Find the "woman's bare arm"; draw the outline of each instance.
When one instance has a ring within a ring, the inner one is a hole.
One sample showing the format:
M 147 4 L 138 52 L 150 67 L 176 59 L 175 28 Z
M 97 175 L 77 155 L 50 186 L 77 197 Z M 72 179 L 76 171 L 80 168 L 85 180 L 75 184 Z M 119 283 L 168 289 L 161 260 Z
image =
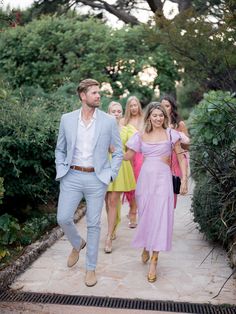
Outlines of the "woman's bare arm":
M 185 121 L 181 121 L 180 120 L 179 125 L 177 130 L 184 133 L 188 138 L 189 136 L 189 134 L 186 126 L 184 122 Z
M 182 149 L 180 145 L 180 141 L 179 141 L 175 144 L 174 148 L 180 167 L 182 175 L 181 181 L 180 194 L 184 195 L 185 194 L 188 192 L 188 182 L 187 169 L 187 165 Z
M 135 153 L 135 151 L 128 148 L 125 154 L 124 155 L 123 159 L 126 160 L 131 160 L 133 157 Z

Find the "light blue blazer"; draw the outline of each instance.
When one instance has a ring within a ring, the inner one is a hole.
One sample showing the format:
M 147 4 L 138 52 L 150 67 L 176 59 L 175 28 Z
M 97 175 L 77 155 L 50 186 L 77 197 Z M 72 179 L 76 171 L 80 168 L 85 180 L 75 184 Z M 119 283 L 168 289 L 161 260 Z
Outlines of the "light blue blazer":
M 95 172 L 100 181 L 107 184 L 111 181 L 111 177 L 114 180 L 117 175 L 123 158 L 122 145 L 118 128 L 115 118 L 98 109 L 97 110 L 97 116 L 95 122 L 95 134 L 93 144 L 93 159 Z M 81 109 L 79 109 L 62 115 L 60 125 L 58 137 L 55 151 L 56 173 L 56 180 L 59 180 L 67 174 L 72 164 L 72 160 L 76 142 L 77 131 L 79 115 Z M 112 159 L 110 161 L 108 151 L 111 144 L 116 148 L 112 155 Z

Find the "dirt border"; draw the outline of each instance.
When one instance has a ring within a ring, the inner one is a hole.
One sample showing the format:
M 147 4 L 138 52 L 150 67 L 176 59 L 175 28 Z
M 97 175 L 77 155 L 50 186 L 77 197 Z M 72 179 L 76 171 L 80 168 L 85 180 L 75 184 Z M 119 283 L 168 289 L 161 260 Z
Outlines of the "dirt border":
M 54 228 L 48 233 L 43 236 L 37 241 L 33 243 L 26 247 L 24 253 L 10 265 L 3 269 L 0 273 L 0 290 L 8 289 L 15 279 L 18 276 L 28 268 L 44 251 L 55 243 L 63 234 L 62 229 L 58 226 Z M 86 209 L 85 204 L 84 206 L 79 207 L 75 215 L 75 222 L 77 222 L 85 215 Z

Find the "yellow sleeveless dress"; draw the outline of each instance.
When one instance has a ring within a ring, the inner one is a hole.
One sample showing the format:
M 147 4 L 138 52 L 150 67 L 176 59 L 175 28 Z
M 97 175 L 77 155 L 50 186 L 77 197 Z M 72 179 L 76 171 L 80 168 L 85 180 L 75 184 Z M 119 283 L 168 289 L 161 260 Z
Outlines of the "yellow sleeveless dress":
M 109 184 L 107 191 L 110 192 L 114 191 L 119 192 L 126 192 L 130 191 L 135 190 L 136 186 L 136 182 L 132 166 L 130 162 L 131 161 L 125 161 L 123 160 L 119 171 L 117 176 L 115 180 Z M 125 152 L 126 147 L 125 145 L 128 140 L 130 136 L 128 130 L 126 126 L 124 126 L 120 131 L 120 135 L 122 143 L 123 149 L 124 154 Z

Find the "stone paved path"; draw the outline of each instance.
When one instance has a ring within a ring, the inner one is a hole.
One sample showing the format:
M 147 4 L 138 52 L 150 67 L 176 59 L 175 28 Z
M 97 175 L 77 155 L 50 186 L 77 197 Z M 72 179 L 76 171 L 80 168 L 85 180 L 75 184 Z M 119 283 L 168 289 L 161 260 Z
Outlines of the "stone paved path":
M 136 229 L 129 229 L 126 215 L 128 211 L 127 204 L 122 207 L 122 221 L 117 234 L 117 238 L 113 243 L 114 248 L 112 254 L 104 254 L 103 249 L 106 231 L 106 219 L 105 210 L 103 211 L 101 241 L 97 271 L 98 284 L 90 289 L 84 285 L 84 279 L 85 251 L 82 251 L 79 262 L 71 269 L 66 268 L 67 257 L 71 249 L 67 239 L 63 237 L 37 259 L 27 271 L 18 277 L 12 285 L 11 289 L 19 289 L 23 291 L 44 292 L 78 295 L 90 295 L 129 298 L 134 298 L 203 303 L 222 304 L 236 304 L 236 281 L 232 278 L 226 283 L 219 296 L 213 299 L 233 270 L 228 265 L 226 253 L 218 247 L 213 248 L 211 244 L 205 241 L 203 236 L 197 229 L 190 211 L 191 201 L 191 195 L 183 197 L 179 196 L 175 217 L 173 248 L 171 252 L 161 253 L 158 265 L 158 280 L 154 283 L 147 283 L 146 276 L 149 265 L 143 265 L 140 260 L 141 251 L 131 248 L 130 243 Z M 86 237 L 85 217 L 77 224 L 82 236 Z M 100 309 L 105 313 L 105 309 Z

